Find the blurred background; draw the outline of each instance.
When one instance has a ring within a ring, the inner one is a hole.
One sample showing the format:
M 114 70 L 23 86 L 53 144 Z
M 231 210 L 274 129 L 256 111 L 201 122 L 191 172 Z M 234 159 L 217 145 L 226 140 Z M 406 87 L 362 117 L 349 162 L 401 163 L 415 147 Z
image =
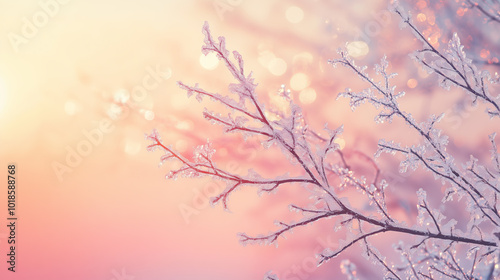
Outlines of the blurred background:
M 0 0 L 0 169 L 14 162 L 17 166 L 17 273 L 7 272 L 7 197 L 3 194 L 7 183 L 3 179 L 0 203 L 0 279 L 101 279 L 105 280 L 208 279 L 259 279 L 271 269 L 284 279 L 330 279 L 340 273 L 339 262 L 348 258 L 357 264 L 361 276 L 380 275 L 380 271 L 365 262 L 357 246 L 321 267 L 315 267 L 314 255 L 324 248 L 337 246 L 343 234 L 333 233 L 331 221 L 297 230 L 279 241 L 279 247 L 240 246 L 236 235 L 239 231 L 253 234 L 266 233 L 274 228 L 274 220 L 288 220 L 288 203 L 306 198 L 299 188 L 274 195 L 257 196 L 255 190 L 243 189 L 229 198 L 230 213 L 209 206 L 207 197 L 217 194 L 225 186 L 207 179 L 165 180 L 170 166 L 158 166 L 160 153 L 147 153 L 144 134 L 158 128 L 164 141 L 187 156 L 208 138 L 213 141 L 219 166 L 243 174 L 251 167 L 269 177 L 284 174 L 290 166 L 277 150 L 266 150 L 255 140 L 243 141 L 239 135 L 224 135 L 221 127 L 209 125 L 202 117 L 203 107 L 226 112 L 213 102 L 199 103 L 177 87 L 177 81 L 224 94 L 232 78 L 216 57 L 201 55 L 203 22 L 208 20 L 214 37 L 226 36 L 228 50 L 237 50 L 244 56 L 246 72 L 253 71 L 259 98 L 270 108 L 285 109 L 277 94 L 282 84 L 289 88 L 296 103 L 300 104 L 311 127 L 320 130 L 327 122 L 332 129 L 344 124 L 343 146 L 348 157 L 358 151 L 370 155 L 374 154 L 379 137 L 408 144 L 417 141 L 402 122 L 376 125 L 373 121 L 376 111 L 367 105 L 352 113 L 347 100 L 335 98 L 345 88 L 362 89 L 366 86 L 347 69 L 333 68 L 326 61 L 337 56 L 337 48 L 344 46 L 360 65 L 374 65 L 385 53 L 391 62 L 390 70 L 400 73 L 393 83 L 408 94 L 401 102 L 404 108 L 422 121 L 432 114 L 447 113 L 440 126 L 452 139 L 449 148 L 459 158 L 468 159 L 468 153 L 484 160 L 488 155 L 488 135 L 499 128 L 499 121 L 488 121 L 482 106 L 474 107 L 460 90 L 446 91 L 437 87 L 436 78 L 425 73 L 407 55 L 421 46 L 407 29 L 399 30 L 399 18 L 387 11 L 388 1 L 211 0 L 159 1 Z M 498 52 L 498 32 L 474 10 L 465 9 L 459 1 L 421 1 L 403 1 L 414 14 L 417 24 L 435 46 L 445 47 L 453 32 L 459 32 L 473 58 L 493 65 L 484 67 L 494 71 Z M 398 173 L 398 158 L 387 156 L 378 160 L 383 176 L 390 182 L 389 201 L 401 219 L 411 222 L 416 210 L 411 198 L 417 189 L 442 185 L 424 172 L 410 176 Z M 373 241 L 392 253 L 390 238 Z

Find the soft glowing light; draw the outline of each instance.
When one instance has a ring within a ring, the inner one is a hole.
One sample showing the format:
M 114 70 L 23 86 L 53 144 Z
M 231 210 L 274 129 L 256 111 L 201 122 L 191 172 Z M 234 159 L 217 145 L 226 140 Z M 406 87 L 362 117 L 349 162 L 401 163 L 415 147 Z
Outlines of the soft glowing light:
M 125 89 L 120 89 L 116 91 L 113 96 L 115 102 L 121 103 L 125 103 L 129 100 L 130 96 L 129 92 Z
M 120 106 L 114 103 L 112 103 L 108 109 L 107 112 L 108 116 L 113 120 L 116 120 L 120 118 L 124 112 L 123 108 Z
M 435 46 L 436 47 L 440 46 L 438 41 L 440 36 L 440 34 L 441 33 L 437 32 L 433 34 L 428 38 L 429 43 Z
M 71 116 L 76 114 L 78 109 L 78 106 L 76 102 L 71 100 L 68 100 L 64 105 L 64 110 L 66 114 Z
M 310 104 L 314 102 L 316 100 L 317 96 L 316 92 L 315 90 L 311 88 L 307 88 L 307 89 L 302 90 L 299 95 L 299 99 L 302 104 Z
M 145 119 L 149 121 L 153 120 L 155 116 L 154 112 L 153 112 L 149 110 L 145 112 L 144 115 Z
M 286 71 L 287 70 L 287 66 L 286 62 L 282 59 L 278 58 L 275 58 L 269 62 L 268 67 L 269 71 L 274 75 L 279 76 L 283 75 Z
M 431 14 L 429 15 L 427 15 L 427 20 L 430 25 L 434 25 L 435 23 L 435 16 Z
M 206 56 L 202 54 L 199 59 L 200 65 L 204 68 L 208 70 L 212 70 L 216 68 L 218 66 L 219 62 L 219 61 L 215 53 L 210 53 L 206 55 Z
M 141 145 L 140 143 L 135 141 L 127 140 L 125 144 L 124 152 L 129 155 L 134 155 L 138 153 L 141 149 Z
M 346 143 L 344 139 L 342 138 L 337 138 L 334 140 L 334 144 L 335 143 L 339 145 L 339 149 L 342 150 L 344 148 Z
M 188 121 L 180 121 L 174 126 L 178 129 L 181 130 L 189 130 L 191 129 L 193 125 L 192 122 Z
M 167 79 L 171 78 L 172 74 L 172 69 L 170 68 L 166 68 L 168 69 L 163 70 L 160 75 L 163 79 L 167 80 Z
M 347 44 L 347 50 L 350 56 L 354 57 L 358 57 L 366 55 L 369 51 L 369 47 L 368 46 L 365 42 L 361 41 L 355 41 Z
M 485 59 L 490 55 L 490 51 L 485 49 L 482 49 L 480 53 L 481 58 Z
M 278 121 L 280 118 L 274 113 L 272 113 L 267 111 L 265 112 L 264 113 L 265 117 L 270 121 L 272 122 L 274 121 Z
M 291 6 L 286 10 L 285 15 L 287 20 L 292 23 L 298 23 L 303 20 L 304 14 L 303 10 L 300 8 L 295 6 Z
M 457 11 L 457 15 L 461 17 L 464 16 L 464 15 L 467 10 L 467 8 L 459 8 Z
M 418 3 L 416 4 L 419 9 L 423 9 L 428 6 L 427 5 L 426 1 L 422 0 L 418 1 L 420 2 L 416 2 Z
M 314 58 L 312 54 L 308 52 L 303 52 L 298 54 L 293 57 L 293 65 L 295 66 L 302 67 L 306 67 L 306 66 L 311 64 L 314 60 Z
M 417 20 L 421 22 L 424 22 L 427 18 L 425 14 L 421 13 L 420 12 L 417 16 Z
M 309 76 L 303 73 L 297 73 L 293 75 L 290 80 L 290 87 L 294 90 L 299 91 L 304 89 L 309 86 L 311 82 Z
M 410 88 L 414 88 L 418 85 L 418 81 L 415 79 L 409 79 L 407 83 L 407 86 Z
M 267 68 L 268 67 L 269 67 L 270 62 L 277 58 L 275 56 L 271 51 L 267 50 L 262 50 L 264 51 L 259 51 L 259 56 L 258 60 L 261 65 Z

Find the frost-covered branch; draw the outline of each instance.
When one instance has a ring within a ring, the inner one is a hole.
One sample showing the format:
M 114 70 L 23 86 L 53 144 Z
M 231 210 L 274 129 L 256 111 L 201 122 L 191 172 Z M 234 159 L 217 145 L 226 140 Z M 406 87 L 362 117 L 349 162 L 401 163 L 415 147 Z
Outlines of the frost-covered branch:
M 366 101 L 379 110 L 375 122 L 390 122 L 395 118 L 401 118 L 420 139 L 418 144 L 407 146 L 391 141 L 379 140 L 376 158 L 384 152 L 403 156 L 399 171 L 414 170 L 421 166 L 447 185 L 442 198 L 443 204 L 454 199 L 464 199 L 470 218 L 464 231 L 457 227 L 458 222 L 445 216 L 440 208 L 435 208 L 427 199 L 427 192 L 422 188 L 418 190 L 416 226 L 394 218 L 386 202 L 386 190 L 389 183 L 382 178 L 380 169 L 374 159 L 360 152 L 351 152 L 370 164 L 374 171 L 368 178 L 355 169 L 337 143 L 344 128 L 330 129 L 326 124 L 323 132 L 314 131 L 308 124 L 301 110 L 284 86 L 277 94 L 288 104 L 288 113 L 266 108 L 258 97 L 256 84 L 251 73 L 246 76 L 242 57 L 238 52 L 226 50 L 225 37 L 213 38 L 207 22 L 202 29 L 204 36 L 203 54 L 214 53 L 224 63 L 234 80 L 223 94 L 178 82 L 179 87 L 187 92 L 188 97 L 194 95 L 200 103 L 205 97 L 224 106 L 230 111 L 226 114 L 204 110 L 203 115 L 210 123 L 222 126 L 227 133 L 240 133 L 246 138 L 253 137 L 259 140 L 266 149 L 277 148 L 287 157 L 288 162 L 279 162 L 283 166 L 298 166 L 301 175 L 293 177 L 287 174 L 266 178 L 252 169 L 243 175 L 220 168 L 214 159 L 215 150 L 210 141 L 196 148 L 190 160 L 162 141 L 157 130 L 146 136 L 151 143 L 148 147 L 149 151 L 159 150 L 163 152 L 159 162 L 176 161 L 181 167 L 171 170 L 167 178 L 208 176 L 226 183 L 226 188 L 210 200 L 213 205 L 221 203 L 224 209 L 229 209 L 228 200 L 233 193 L 244 186 L 256 187 L 258 193 L 273 193 L 290 184 L 298 184 L 311 193 L 310 200 L 314 203 L 304 206 L 301 197 L 290 202 L 289 209 L 303 215 L 298 221 L 278 221 L 274 230 L 267 234 L 254 235 L 238 233 L 242 244 L 276 244 L 280 238 L 304 226 L 318 222 L 333 223 L 335 229 L 347 228 L 346 239 L 336 248 L 328 248 L 318 256 L 318 266 L 346 251 L 355 244 L 361 244 L 365 256 L 383 267 L 388 279 L 431 279 L 440 278 L 473 279 L 487 271 L 492 275 L 498 276 L 499 255 L 500 217 L 498 197 L 500 193 L 500 161 L 494 134 L 490 135 L 492 165 L 486 165 L 473 157 L 467 162 L 457 162 L 447 149 L 448 137 L 437 127 L 444 115 L 432 115 L 422 124 L 400 106 L 399 101 L 405 94 L 390 83 L 397 75 L 388 71 L 389 63 L 385 56 L 375 70 L 378 80 L 371 77 L 366 71 L 367 67 L 359 67 L 345 50 L 339 50 L 340 58 L 328 61 L 334 66 L 340 65 L 351 70 L 369 86 L 366 90 L 355 92 L 348 88 L 338 96 L 347 97 L 353 110 Z M 425 45 L 413 56 L 429 70 L 437 73 L 443 86 L 447 87 L 452 84 L 467 91 L 476 99 L 486 102 L 490 108 L 487 113 L 492 117 L 500 116 L 499 98 L 489 93 L 487 85 L 499 82 L 484 71 L 480 72 L 464 54 L 458 36 L 454 36 L 447 50 L 443 52 L 433 47 L 416 28 L 403 10 L 397 6 L 394 10 Z M 414 237 L 412 244 L 406 245 L 401 242 L 394 249 L 402 255 L 401 265 L 391 264 L 377 249 L 371 240 L 385 234 L 396 234 Z M 470 251 L 471 269 L 465 269 L 462 262 L 456 257 L 456 248 L 461 246 Z M 345 195 L 345 189 L 357 189 L 365 207 L 353 207 L 349 202 L 351 198 Z M 349 262 L 343 262 L 342 270 L 351 279 L 355 279 L 355 266 Z M 278 280 L 277 276 L 270 272 L 264 278 Z
M 419 199 L 417 206 L 419 211 L 417 222 L 427 235 L 422 241 L 408 249 L 400 249 L 409 264 L 406 268 L 408 277 L 434 279 L 436 272 L 443 276 L 459 279 L 474 279 L 476 265 L 481 261 L 484 269 L 489 269 L 484 258 L 491 255 L 498 256 L 496 233 L 500 228 L 500 216 L 498 198 L 500 191 L 500 176 L 495 134 L 490 135 L 492 167 L 479 164 L 477 159 L 473 157 L 466 163 L 457 163 L 453 156 L 447 151 L 448 137 L 436 127 L 444 115 L 432 115 L 425 122 L 420 123 L 400 106 L 398 99 L 406 94 L 402 91 L 396 92 L 396 87 L 391 85 L 390 80 L 396 77 L 396 73 L 387 73 L 389 63 L 384 56 L 379 64 L 374 67 L 379 80 L 373 78 L 366 72 L 367 66 L 359 67 L 345 50 L 339 50 L 340 58 L 328 61 L 334 66 L 340 65 L 349 69 L 370 87 L 360 92 L 354 92 L 348 88 L 338 96 L 349 98 L 351 107 L 354 110 L 365 102 L 370 103 L 380 111 L 375 118 L 376 123 L 390 122 L 395 118 L 400 118 L 421 137 L 421 143 L 407 147 L 393 141 L 379 140 L 379 148 L 375 156 L 379 157 L 381 153 L 400 154 L 405 156 L 400 165 L 400 172 L 406 172 L 422 166 L 448 186 L 441 201 L 445 203 L 457 196 L 459 200 L 465 197 L 468 212 L 471 218 L 467 226 L 467 236 L 484 241 L 488 237 L 491 243 L 483 247 L 474 246 L 473 268 L 467 273 L 454 256 L 454 251 L 448 248 L 448 258 L 428 256 L 427 260 L 433 261 L 433 265 L 425 265 L 427 272 L 415 270 L 416 263 L 411 264 L 409 256 L 412 251 L 418 248 L 429 251 L 429 246 L 443 246 L 435 241 L 439 239 L 451 241 L 450 245 L 456 243 L 459 230 L 454 227 L 458 222 L 452 219 L 445 223 L 446 218 L 439 209 L 431 209 L 426 199 L 427 193 L 421 189 L 416 193 Z M 466 57 L 457 35 L 452 39 L 446 52 L 441 52 L 435 48 L 413 24 L 410 18 L 398 5 L 393 9 L 403 20 L 403 25 L 409 26 L 417 38 L 423 42 L 424 47 L 413 55 L 429 72 L 436 72 L 440 77 L 440 84 L 446 88 L 453 84 L 464 89 L 474 97 L 474 103 L 479 98 L 493 107 L 488 110 L 490 117 L 500 116 L 499 95 L 494 96 L 489 93 L 487 83 L 496 84 L 499 79 L 492 79 L 489 73 L 485 71 L 479 72 L 474 64 Z M 350 246 L 352 242 L 384 232 L 383 228 L 361 235 L 346 245 L 344 249 Z M 398 272 L 390 268 L 379 259 L 374 259 L 383 265 L 391 276 Z M 449 232 L 449 236 L 439 238 L 444 232 Z M 498 263 L 497 257 L 488 261 Z M 426 236 L 412 231 L 412 235 Z M 334 256 L 342 251 L 329 254 Z
M 379 143 L 379 149 L 375 156 L 379 157 L 382 152 L 392 153 L 400 153 L 405 156 L 405 160 L 401 162 L 401 171 L 405 172 L 409 169 L 415 170 L 421 163 L 437 177 L 451 183 L 450 194 L 462 193 L 471 199 L 471 211 L 479 211 L 479 215 L 486 217 L 490 222 L 497 226 L 500 222 L 500 217 L 495 205 L 496 201 L 491 200 L 493 193 L 500 193 L 500 188 L 488 182 L 484 184 L 473 184 L 471 176 L 465 172 L 461 171 L 454 161 L 453 156 L 447 153 L 446 148 L 449 138 L 434 126 L 442 119 L 443 115 L 437 116 L 431 116 L 425 123 L 418 123 L 411 114 L 401 109 L 397 99 L 403 97 L 405 92 L 395 92 L 396 87 L 390 85 L 390 79 L 394 78 L 396 74 L 387 72 L 388 62 L 384 57 L 379 65 L 375 67 L 376 72 L 382 79 L 377 82 L 366 73 L 367 67 L 358 67 L 344 50 L 338 50 L 341 58 L 329 61 L 333 66 L 341 65 L 352 70 L 371 87 L 361 92 L 353 92 L 349 89 L 339 94 L 339 97 L 346 97 L 350 99 L 351 109 L 355 109 L 366 101 L 373 105 L 381 111 L 374 119 L 378 122 L 390 121 L 396 116 L 402 119 L 424 139 L 423 144 L 403 148 L 399 143 L 389 142 L 382 139 Z M 492 182 L 497 180 L 499 175 L 492 175 Z M 489 187 L 487 191 L 484 186 Z M 450 196 L 445 199 L 452 199 Z
M 454 32 L 453 37 L 450 41 L 446 50 L 441 51 L 434 47 L 424 35 L 418 29 L 413 23 L 410 15 L 403 10 L 398 4 L 392 6 L 394 12 L 400 16 L 402 20 L 401 27 L 408 26 L 411 30 L 416 38 L 423 43 L 423 48 L 411 54 L 413 58 L 422 65 L 425 70 L 429 73 L 436 73 L 439 77 L 440 86 L 449 90 L 451 85 L 461 88 L 472 96 L 474 104 L 479 99 L 491 106 L 487 111 L 489 117 L 500 117 L 500 94 L 492 94 L 488 88 L 488 84 L 498 84 L 498 74 L 494 77 L 486 70 L 480 71 L 470 58 L 469 59 L 464 51 L 464 47 L 461 43 L 458 34 Z M 479 4 L 474 7 L 482 7 Z
M 467 7 L 471 9 L 476 9 L 480 11 L 486 18 L 488 21 L 492 21 L 498 23 L 500 23 L 500 2 L 493 0 L 480 0 L 474 1 L 470 0 L 466 0 L 464 1 Z

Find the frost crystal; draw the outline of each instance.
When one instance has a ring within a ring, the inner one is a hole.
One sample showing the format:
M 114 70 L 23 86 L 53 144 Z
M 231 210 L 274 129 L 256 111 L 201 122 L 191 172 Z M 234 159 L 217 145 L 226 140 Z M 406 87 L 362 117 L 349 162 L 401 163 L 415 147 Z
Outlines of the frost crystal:
M 179 164 L 165 176 L 170 179 L 207 176 L 222 181 L 226 187 L 209 200 L 212 205 L 219 205 L 229 212 L 229 196 L 243 187 L 253 187 L 260 193 L 278 193 L 290 185 L 300 185 L 307 195 L 303 197 L 292 197 L 288 209 L 300 218 L 296 221 L 276 220 L 273 230 L 266 234 L 238 234 L 241 244 L 278 245 L 279 241 L 295 231 L 322 220 L 328 220 L 328 228 L 343 238 L 317 255 L 318 266 L 348 251 L 355 243 L 361 247 L 363 256 L 370 262 L 383 269 L 385 279 L 492 279 L 499 276 L 500 204 L 500 159 L 494 132 L 489 136 L 491 163 L 484 163 L 484 153 L 473 156 L 467 161 L 456 155 L 456 146 L 447 147 L 451 141 L 441 122 L 446 114 L 439 112 L 426 117 L 405 110 L 399 102 L 406 93 L 397 89 L 393 82 L 397 77 L 397 73 L 389 71 L 390 60 L 384 55 L 371 73 L 366 66 L 358 66 L 345 49 L 339 49 L 337 59 L 328 60 L 333 67 L 342 66 L 355 74 L 367 87 L 357 93 L 348 87 L 336 98 L 348 98 L 352 111 L 362 106 L 373 106 L 376 110 L 375 123 L 390 123 L 396 119 L 406 124 L 401 133 L 412 132 L 417 138 L 409 146 L 393 140 L 379 139 L 375 159 L 386 153 L 397 156 L 400 163 L 400 173 L 424 169 L 444 185 L 433 185 L 432 180 L 419 181 L 417 195 L 407 199 L 399 197 L 394 182 L 372 157 L 356 150 L 342 149 L 338 143 L 344 127 L 340 124 L 335 130 L 325 125 L 323 131 L 314 131 L 315 125 L 309 125 L 300 107 L 294 103 L 293 94 L 283 85 L 276 94 L 288 104 L 285 109 L 267 108 L 258 97 L 252 73 L 246 74 L 242 54 L 227 50 L 224 37 L 213 38 L 207 22 L 201 28 L 204 35 L 203 54 L 214 53 L 225 65 L 234 80 L 222 90 L 223 94 L 206 91 L 197 84 L 190 86 L 178 81 L 179 87 L 202 103 L 207 99 L 224 105 L 228 112 L 221 113 L 204 109 L 203 116 L 210 123 L 222 126 L 226 133 L 239 133 L 246 139 L 254 138 L 272 152 L 281 152 L 286 159 L 277 163 L 273 153 L 273 164 L 289 166 L 291 171 L 280 176 L 261 176 L 257 168 L 242 172 L 221 168 L 215 161 L 215 149 L 210 141 L 195 148 L 192 159 L 188 159 L 168 145 L 163 144 L 157 129 L 146 135 L 148 151 L 161 150 L 160 163 Z M 455 33 L 443 51 L 434 46 L 413 23 L 410 15 L 395 0 L 390 9 L 401 17 L 403 26 L 407 26 L 424 46 L 411 55 L 425 70 L 437 76 L 439 85 L 444 88 L 459 87 L 473 97 L 473 104 L 478 100 L 484 102 L 488 109 L 487 114 L 493 118 L 500 116 L 500 96 L 489 92 L 488 86 L 499 84 L 500 77 L 478 69 L 470 55 L 466 55 L 459 36 Z M 375 236 L 403 236 L 406 243 L 401 241 L 393 246 L 401 261 L 385 256 Z M 350 279 L 358 279 L 356 267 L 350 260 L 342 260 L 340 269 Z M 486 2 L 467 2 L 487 15 L 491 9 L 480 9 Z M 403 180 L 401 190 L 410 190 L 415 180 Z M 277 276 L 269 271 L 263 279 L 276 280 Z M 455 219 L 447 218 L 444 213 L 451 214 Z M 494 19 L 498 16 L 493 13 L 490 18 Z

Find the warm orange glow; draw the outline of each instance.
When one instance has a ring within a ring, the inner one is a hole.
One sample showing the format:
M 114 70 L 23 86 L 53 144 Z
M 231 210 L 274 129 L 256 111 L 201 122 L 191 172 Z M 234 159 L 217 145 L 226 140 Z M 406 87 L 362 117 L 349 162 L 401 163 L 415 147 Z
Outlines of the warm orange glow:
M 407 83 L 407 85 L 408 87 L 413 89 L 414 88 L 418 85 L 418 81 L 415 79 L 409 79 Z
M 421 22 L 424 22 L 427 18 L 425 14 L 421 13 L 420 12 L 417 16 L 417 20 Z
M 488 58 L 490 55 L 490 51 L 485 49 L 482 49 L 480 53 L 480 57 L 484 59 Z
M 457 11 L 457 15 L 461 17 L 466 13 L 468 9 L 466 8 L 459 8 Z
M 437 32 L 433 33 L 433 34 L 429 36 L 428 40 L 430 43 L 436 47 L 440 46 L 439 45 L 439 39 L 441 35 L 439 32 Z
M 434 25 L 435 25 L 435 16 L 432 14 L 428 14 L 427 16 L 427 20 L 428 22 L 431 26 Z
M 425 0 L 421 0 L 416 3 L 416 4 L 419 10 L 420 8 L 421 10 L 427 7 L 427 2 Z

